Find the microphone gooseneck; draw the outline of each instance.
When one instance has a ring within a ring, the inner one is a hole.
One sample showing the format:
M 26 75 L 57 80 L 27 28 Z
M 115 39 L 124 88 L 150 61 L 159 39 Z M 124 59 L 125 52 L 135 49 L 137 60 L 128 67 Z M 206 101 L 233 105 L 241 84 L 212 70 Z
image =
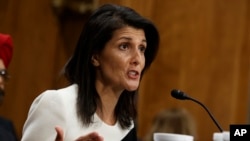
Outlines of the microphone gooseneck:
M 214 117 L 210 112 L 206 106 L 197 100 L 192 98 L 183 92 L 179 90 L 173 89 L 171 92 L 171 96 L 177 99 L 182 100 L 191 100 L 199 104 L 200 105 L 206 110 L 210 117 L 216 125 L 220 131 L 221 132 L 223 132 L 223 130 L 216 120 L 215 119 Z

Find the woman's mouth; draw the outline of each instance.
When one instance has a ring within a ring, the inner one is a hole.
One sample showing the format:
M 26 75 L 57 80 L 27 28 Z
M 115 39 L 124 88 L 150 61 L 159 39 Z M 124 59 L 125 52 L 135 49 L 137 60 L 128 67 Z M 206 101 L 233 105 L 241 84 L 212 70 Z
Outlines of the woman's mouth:
M 130 70 L 128 73 L 128 77 L 132 79 L 138 79 L 140 75 L 139 76 L 139 72 L 134 70 Z

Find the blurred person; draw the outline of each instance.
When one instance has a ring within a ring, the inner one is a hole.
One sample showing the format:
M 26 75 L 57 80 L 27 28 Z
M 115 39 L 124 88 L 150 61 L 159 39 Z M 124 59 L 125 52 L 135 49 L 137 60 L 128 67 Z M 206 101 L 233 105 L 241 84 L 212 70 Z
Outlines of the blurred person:
M 26 120 L 23 129 L 22 141 L 71 141 L 75 140 L 80 141 L 133 141 L 137 140 L 136 131 L 134 121 L 137 115 L 135 104 L 135 99 L 142 76 L 152 63 L 157 53 L 159 42 L 159 34 L 155 26 L 152 22 L 138 14 L 137 12 L 128 7 L 111 4 L 106 4 L 95 10 L 84 26 L 73 55 L 66 64 L 64 69 L 64 73 L 71 85 L 58 90 L 48 90 L 39 95 L 33 102 L 31 106 Z
M 166 109 L 158 113 L 154 118 L 150 129 L 148 133 L 144 138 L 143 141 L 153 141 L 153 134 L 157 132 L 162 133 L 170 133 L 181 134 L 190 135 L 194 137 L 195 140 L 196 134 L 196 124 L 193 117 L 190 114 L 186 109 L 182 108 L 178 107 L 180 108 L 175 107 L 175 108 Z
M 1 105 L 4 99 L 5 93 L 5 89 L 4 91 L 5 85 L 5 84 L 9 76 L 7 70 L 8 67 L 11 61 L 13 52 L 13 45 L 12 40 L 10 35 L 6 34 L 1 34 L 0 32 L 0 105 Z M 17 141 L 17 137 L 14 125 L 13 125 L 12 121 L 1 116 L 0 119 L 0 141 Z

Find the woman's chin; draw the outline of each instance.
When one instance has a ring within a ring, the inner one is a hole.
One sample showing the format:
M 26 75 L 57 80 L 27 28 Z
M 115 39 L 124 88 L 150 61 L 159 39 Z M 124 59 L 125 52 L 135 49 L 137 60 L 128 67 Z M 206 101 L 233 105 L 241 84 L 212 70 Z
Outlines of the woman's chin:
M 136 91 L 138 89 L 138 85 L 134 86 L 131 86 L 125 89 L 128 91 Z

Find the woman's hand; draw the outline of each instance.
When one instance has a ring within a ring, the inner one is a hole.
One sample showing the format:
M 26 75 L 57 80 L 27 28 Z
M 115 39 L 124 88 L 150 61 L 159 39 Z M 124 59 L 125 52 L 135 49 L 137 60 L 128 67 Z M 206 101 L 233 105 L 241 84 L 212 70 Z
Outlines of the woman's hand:
M 93 133 L 90 133 L 84 136 L 82 136 L 76 139 L 75 141 L 104 141 L 103 137 L 99 136 L 99 134 L 95 132 L 91 132 Z M 57 133 L 57 135 L 55 141 L 64 141 L 63 135 L 64 133 L 62 128 L 58 126 L 56 126 L 55 129 Z
M 99 134 L 95 132 L 91 132 L 93 133 L 90 133 L 84 136 L 82 136 L 75 140 L 76 141 L 104 141 L 103 137 L 99 136 Z
M 64 141 L 63 135 L 64 135 L 63 129 L 61 127 L 57 126 L 56 125 L 55 129 L 57 133 L 57 135 L 55 141 Z

